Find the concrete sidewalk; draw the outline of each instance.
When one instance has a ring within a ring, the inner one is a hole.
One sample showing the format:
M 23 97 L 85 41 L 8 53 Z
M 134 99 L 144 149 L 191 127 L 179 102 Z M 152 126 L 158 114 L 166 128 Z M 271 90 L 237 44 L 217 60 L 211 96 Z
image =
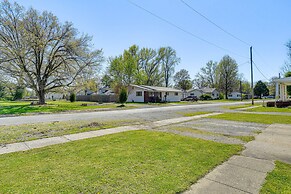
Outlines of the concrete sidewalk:
M 9 153 L 29 150 L 31 149 L 44 147 L 52 145 L 64 143 L 72 141 L 80 140 L 90 138 L 117 133 L 128 131 L 139 130 L 144 129 L 148 129 L 156 127 L 164 126 L 176 123 L 184 122 L 209 116 L 221 114 L 222 113 L 210 113 L 208 114 L 198 115 L 190 117 L 183 117 L 171 119 L 168 119 L 154 122 L 149 125 L 141 125 L 125 126 L 107 129 L 94 131 L 90 131 L 81 133 L 65 135 L 61 136 L 41 139 L 30 141 L 16 143 L 8 144 L 2 147 L 0 147 L 0 155 L 3 154 Z
M 234 194 L 259 193 L 261 186 L 263 183 L 268 172 L 272 171 L 274 167 L 274 163 L 271 161 L 252 158 L 247 157 L 243 156 L 233 156 L 226 162 L 216 168 L 211 172 L 201 179 L 195 184 L 191 186 L 191 188 L 187 191 L 183 193 L 187 194 L 194 193 L 200 194 L 204 193 L 211 194 L 225 194 L 229 193 Z
M 187 191 L 185 193 L 189 194 L 190 193 L 200 194 L 205 193 L 211 194 L 240 193 L 259 193 L 262 185 L 268 172 L 272 171 L 274 167 L 274 160 L 286 162 L 291 164 L 291 125 L 273 124 L 256 137 L 256 139 L 246 144 L 246 149 L 242 152 L 242 156 L 234 156 L 216 168 L 195 184 Z

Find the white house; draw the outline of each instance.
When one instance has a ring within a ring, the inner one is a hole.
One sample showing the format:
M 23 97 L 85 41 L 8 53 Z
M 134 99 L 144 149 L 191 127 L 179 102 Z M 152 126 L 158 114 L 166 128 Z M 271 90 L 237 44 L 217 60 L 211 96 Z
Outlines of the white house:
M 50 100 L 56 100 L 63 99 L 65 94 L 64 93 L 50 92 L 46 94 L 45 95 L 45 99 Z
M 241 99 L 242 95 L 240 92 L 230 92 L 232 93 L 228 94 L 228 99 L 239 100 Z
M 209 88 L 205 87 L 207 88 L 202 88 L 201 90 L 203 94 L 207 94 L 211 96 L 212 99 L 218 99 L 219 97 L 219 91 L 215 88 Z
M 203 93 L 204 92 L 200 89 L 191 89 L 186 91 L 186 95 L 183 97 L 192 96 L 196 96 L 197 98 L 201 98 L 200 97 Z
M 165 87 L 148 86 L 144 85 L 135 85 L 131 84 L 128 88 L 128 97 L 127 102 L 160 102 L 164 101 L 171 102 L 177 102 L 181 100 L 182 96 L 182 91 L 177 89 Z
M 282 101 L 287 101 L 288 99 L 287 86 L 290 85 L 291 85 L 291 77 L 284 77 L 286 78 L 281 78 L 274 80 L 276 84 L 276 99 L 278 99 Z

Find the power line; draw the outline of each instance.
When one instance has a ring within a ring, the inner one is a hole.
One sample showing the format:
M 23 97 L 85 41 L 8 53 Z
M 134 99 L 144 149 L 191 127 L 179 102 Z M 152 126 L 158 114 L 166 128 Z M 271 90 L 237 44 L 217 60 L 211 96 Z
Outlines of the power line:
M 238 64 L 238 66 L 242 66 L 250 62 L 248 61 L 245 62 L 240 64 Z
M 176 28 L 185 33 L 191 36 L 196 38 L 197 39 L 220 49 L 228 52 L 234 54 L 243 58 L 249 58 L 242 55 L 236 53 L 220 46 L 207 40 L 200 37 L 182 28 L 170 21 L 163 18 L 139 5 L 129 0 L 128 1 L 129 3 L 142 10 L 146 12 L 155 17 L 171 26 Z
M 256 68 L 264 78 L 268 81 L 270 81 L 262 72 L 258 67 L 254 61 L 253 62 Z
M 188 4 L 183 0 L 180 0 L 181 2 L 193 11 L 202 17 L 210 23 L 217 27 L 218 28 L 222 31 L 235 39 L 236 39 L 241 42 L 247 45 L 247 46 L 251 46 L 250 44 L 245 41 L 244 41 L 231 33 L 227 31 L 221 27 L 211 20 L 201 13 L 199 12 Z

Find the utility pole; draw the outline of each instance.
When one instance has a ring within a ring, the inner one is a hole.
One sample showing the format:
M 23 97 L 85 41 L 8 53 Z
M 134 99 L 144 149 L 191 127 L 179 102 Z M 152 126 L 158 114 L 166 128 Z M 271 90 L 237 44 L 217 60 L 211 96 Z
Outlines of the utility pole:
M 242 91 L 242 81 L 240 79 L 240 90 L 241 98 L 241 102 L 243 100 Z
M 254 95 L 253 80 L 253 67 L 252 52 L 252 45 L 250 48 L 250 56 L 251 70 L 251 91 L 252 101 L 252 105 L 254 105 Z

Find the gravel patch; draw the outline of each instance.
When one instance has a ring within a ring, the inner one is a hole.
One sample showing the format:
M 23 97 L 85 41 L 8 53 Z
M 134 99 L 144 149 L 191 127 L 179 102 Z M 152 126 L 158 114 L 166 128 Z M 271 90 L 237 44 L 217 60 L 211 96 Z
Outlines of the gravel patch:
M 193 120 L 193 121 L 177 124 L 177 126 L 188 127 L 199 130 L 206 131 L 214 133 L 218 133 L 226 135 L 237 136 L 251 136 L 255 135 L 258 131 L 261 131 L 267 128 L 270 125 L 263 124 L 244 122 L 228 121 L 224 120 L 214 119 L 204 118 L 206 119 Z

